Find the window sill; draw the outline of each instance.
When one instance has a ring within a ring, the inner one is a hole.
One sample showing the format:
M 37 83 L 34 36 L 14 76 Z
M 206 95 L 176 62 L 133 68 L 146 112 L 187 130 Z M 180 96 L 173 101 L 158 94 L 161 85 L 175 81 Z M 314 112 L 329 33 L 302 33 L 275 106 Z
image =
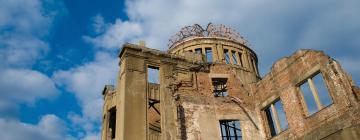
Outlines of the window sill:
M 290 130 L 289 132 L 289 128 L 286 129 L 282 131 L 276 135 L 269 138 L 270 139 L 279 139 L 277 138 L 281 139 L 278 137 L 289 134 Z M 283 138 L 282 137 L 282 139 L 283 139 Z
M 315 112 L 312 114 L 305 115 L 305 119 L 313 118 L 325 110 L 328 110 L 326 109 L 331 108 L 331 105 L 332 107 L 334 103 L 333 103 L 329 104 L 329 105 L 324 107 L 316 112 Z

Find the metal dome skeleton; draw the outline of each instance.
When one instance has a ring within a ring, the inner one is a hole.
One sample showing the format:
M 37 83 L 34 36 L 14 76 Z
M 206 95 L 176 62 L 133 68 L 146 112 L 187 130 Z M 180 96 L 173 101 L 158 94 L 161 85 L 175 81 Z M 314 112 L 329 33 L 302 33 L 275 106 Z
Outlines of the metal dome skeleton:
M 184 27 L 177 33 L 169 39 L 169 42 L 168 47 L 171 48 L 175 46 L 177 44 L 190 39 L 202 37 L 217 38 L 222 38 L 231 40 L 242 43 L 243 44 L 247 46 L 249 46 L 248 41 L 242 36 L 234 30 L 230 28 L 223 25 L 224 24 L 215 25 L 211 23 L 209 23 L 205 29 L 200 26 L 199 24 L 195 24 L 191 26 L 186 26 Z

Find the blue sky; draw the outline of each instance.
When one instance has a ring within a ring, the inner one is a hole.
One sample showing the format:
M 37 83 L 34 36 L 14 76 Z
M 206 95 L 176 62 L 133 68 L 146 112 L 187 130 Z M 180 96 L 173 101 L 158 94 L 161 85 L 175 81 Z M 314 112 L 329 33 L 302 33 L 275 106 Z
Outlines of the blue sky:
M 339 1 L 335 0 L 313 1 L 308 0 L 298 1 L 277 0 L 273 1 L 262 0 L 256 1 L 244 0 L 214 1 L 202 0 L 132 0 L 126 1 L 114 0 L 0 0 L 0 130 L 0 137 L 5 140 L 46 139 L 56 140 L 61 139 L 79 139 L 92 140 L 100 138 L 102 102 L 101 90 L 105 84 L 115 84 L 116 74 L 119 69 L 117 55 L 121 45 L 126 42 L 137 43 L 138 39 L 145 40 L 148 47 L 166 51 L 169 38 L 184 26 L 198 23 L 204 26 L 208 23 L 223 24 L 233 28 L 250 41 L 251 47 L 258 55 L 260 72 L 263 76 L 269 71 L 273 63 L 282 57 L 290 55 L 299 49 L 311 49 L 322 50 L 340 62 L 345 70 L 349 72 L 358 86 L 360 81 L 360 57 L 358 53 L 360 49 L 360 21 L 358 17 L 360 1 L 355 0 Z

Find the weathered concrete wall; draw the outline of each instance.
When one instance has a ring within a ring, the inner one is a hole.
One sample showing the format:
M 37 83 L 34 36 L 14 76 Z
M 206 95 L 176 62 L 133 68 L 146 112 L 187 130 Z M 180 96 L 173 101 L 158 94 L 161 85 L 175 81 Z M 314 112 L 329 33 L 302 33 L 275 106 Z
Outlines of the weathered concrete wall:
M 342 118 L 339 117 L 345 114 L 358 113 L 358 110 L 350 108 L 358 108 L 358 103 L 355 99 L 352 90 L 351 82 L 338 63 L 320 51 L 300 50 L 291 56 L 282 59 L 273 65 L 272 71 L 264 77 L 264 79 L 257 83 L 255 89 L 257 115 L 261 117 L 261 129 L 262 135 L 266 138 L 270 138 L 269 132 L 265 116 L 262 112 L 264 108 L 275 100 L 279 98 L 281 99 L 289 126 L 288 130 L 285 131 L 274 137 L 274 139 L 295 139 L 301 137 L 305 139 L 319 139 L 351 125 L 341 125 L 335 122 L 341 122 L 341 124 L 346 124 L 355 120 L 358 120 L 359 117 L 353 117 L 349 116 Z M 333 104 L 310 116 L 307 115 L 299 86 L 300 83 L 305 80 L 318 71 L 322 73 L 325 82 L 330 95 L 333 101 Z M 313 132 L 320 132 L 318 133 L 314 133 L 313 137 L 309 134 Z M 333 131 L 326 129 L 325 128 L 333 129 Z M 337 125 L 331 125 L 335 123 Z
M 106 85 L 103 91 L 104 99 L 103 113 L 102 128 L 103 128 L 101 132 L 102 136 L 102 139 L 108 139 L 109 136 L 110 138 L 109 129 L 109 110 L 112 108 L 116 107 L 117 102 L 116 93 L 116 92 L 113 86 L 111 85 Z
M 240 120 L 242 135 L 244 139 L 336 139 L 340 138 L 345 139 L 359 138 L 360 113 L 359 104 L 360 90 L 354 84 L 350 76 L 345 73 L 337 62 L 321 52 L 309 50 L 301 50 L 288 57 L 283 58 L 274 64 L 272 70 L 261 80 L 257 75 L 256 70 L 223 63 L 206 63 L 196 55 L 192 54 L 184 55 L 167 53 L 137 45 L 125 44 L 120 54 L 121 66 L 116 92 L 105 91 L 104 117 L 103 128 L 107 127 L 106 115 L 108 110 L 115 105 L 117 109 L 116 140 L 137 139 L 148 139 L 148 116 L 147 77 L 147 65 L 159 67 L 160 77 L 160 110 L 161 140 L 189 139 L 200 140 L 221 139 L 221 130 L 219 126 L 219 120 Z M 326 86 L 333 101 L 333 104 L 310 116 L 306 112 L 303 100 L 300 95 L 299 84 L 318 71 L 322 73 Z M 270 135 L 263 109 L 277 99 L 281 99 L 288 123 L 290 127 L 273 138 Z M 227 78 L 227 97 L 214 97 L 213 92 L 212 78 Z M 107 129 L 102 130 L 102 139 L 106 139 Z
M 119 90 L 120 100 L 119 98 L 120 106 L 120 110 L 118 114 L 122 116 L 118 124 L 123 126 L 123 129 L 116 129 L 120 135 L 116 139 L 120 140 L 125 139 L 123 140 L 138 139 L 146 139 L 147 124 L 146 123 L 147 102 L 146 97 L 146 71 L 144 59 L 130 53 L 125 53 L 121 58 L 122 63 L 122 67 L 124 67 L 124 70 L 121 75 L 120 80 L 121 81 L 119 86 L 121 89 Z
M 214 98 L 202 96 L 186 96 L 181 98 L 182 104 L 181 104 L 185 111 L 185 115 L 186 137 L 188 139 L 199 140 L 203 139 L 216 140 L 221 139 L 221 131 L 219 125 L 220 120 L 239 120 L 242 130 L 242 135 L 244 139 L 261 139 L 257 132 L 259 131 L 256 123 L 248 110 L 241 104 L 237 104 L 235 100 L 230 97 L 218 98 Z

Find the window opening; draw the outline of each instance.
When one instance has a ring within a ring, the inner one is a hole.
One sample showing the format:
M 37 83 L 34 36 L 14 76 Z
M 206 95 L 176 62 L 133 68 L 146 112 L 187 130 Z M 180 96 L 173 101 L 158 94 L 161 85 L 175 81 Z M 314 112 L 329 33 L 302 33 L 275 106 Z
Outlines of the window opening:
M 251 60 L 253 66 L 254 72 L 258 73 L 257 66 L 254 59 L 252 57 Z
M 212 78 L 212 83 L 214 88 L 213 89 L 213 93 L 215 97 L 223 97 L 228 96 L 227 87 L 226 82 L 227 84 L 227 78 Z
M 160 93 L 159 68 L 157 67 L 152 66 L 148 66 L 148 76 L 147 91 L 148 109 L 146 115 L 147 115 L 148 131 L 147 130 L 148 139 L 160 139 L 161 137 L 161 116 L 160 111 L 161 113 L 160 100 Z
M 240 52 L 238 53 L 239 57 L 240 65 L 243 66 L 242 57 L 242 53 Z
M 111 108 L 109 111 L 109 115 L 110 113 L 109 118 L 109 130 L 110 138 L 113 139 L 115 138 L 116 130 L 116 108 L 114 107 L 115 108 Z
M 281 100 L 277 100 L 277 101 L 271 104 L 267 107 L 264 110 L 266 116 L 268 127 L 270 131 L 270 135 L 272 136 L 276 136 L 277 135 L 288 128 L 288 123 L 286 117 L 286 115 L 282 105 Z
M 151 83 L 159 84 L 159 69 L 155 67 L 151 66 L 149 66 L 147 70 L 148 70 L 148 82 Z
M 195 53 L 198 54 L 202 54 L 202 48 L 197 48 L 196 50 L 195 48 Z
M 234 51 L 232 51 L 232 55 L 233 63 L 237 65 L 238 63 L 236 55 L 236 52 Z
M 206 57 L 206 61 L 208 62 L 212 62 L 213 60 L 212 52 L 211 48 L 207 48 L 205 49 Z
M 332 104 L 333 102 L 329 94 L 324 81 L 323 80 L 322 74 L 320 72 L 318 73 L 312 77 L 308 78 L 300 87 L 302 94 L 302 96 L 305 101 L 308 115 L 311 115 L 328 106 Z
M 230 58 L 229 53 L 227 49 L 224 49 L 224 55 L 226 64 L 230 64 Z
M 237 120 L 221 120 L 220 122 L 220 126 L 221 130 L 222 140 L 242 140 L 242 134 L 240 126 L 240 122 Z

